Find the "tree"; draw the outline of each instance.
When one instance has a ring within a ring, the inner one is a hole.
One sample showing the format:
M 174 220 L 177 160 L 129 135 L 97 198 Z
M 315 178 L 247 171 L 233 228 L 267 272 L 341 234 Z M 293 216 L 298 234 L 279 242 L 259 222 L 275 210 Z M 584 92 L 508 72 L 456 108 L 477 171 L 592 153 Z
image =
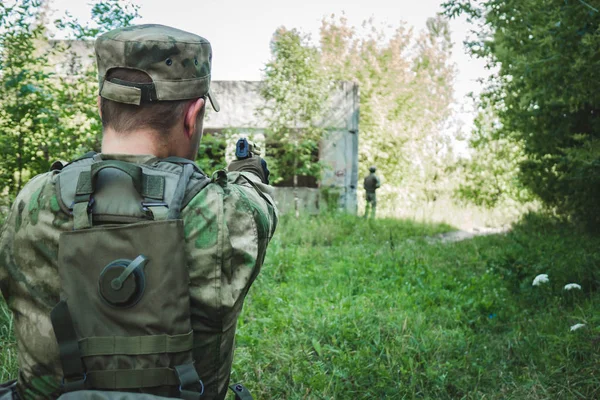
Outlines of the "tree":
M 323 68 L 334 80 L 349 80 L 358 83 L 360 91 L 360 131 L 359 154 L 361 173 L 366 174 L 369 165 L 376 165 L 384 180 L 397 188 L 402 185 L 422 200 L 435 201 L 439 193 L 439 184 L 444 181 L 445 169 L 451 158 L 448 133 L 444 127 L 450 116 L 453 92 L 452 82 L 455 71 L 450 61 L 451 45 L 447 22 L 439 17 L 429 19 L 425 30 L 417 35 L 403 24 L 399 25 L 391 35 L 387 35 L 372 19 L 364 22 L 362 30 L 349 26 L 345 17 L 323 19 L 320 35 Z
M 519 164 L 525 159 L 523 144 L 506 138 L 499 134 L 501 127 L 500 123 L 492 108 L 486 105 L 481 105 L 480 110 L 474 122 L 475 128 L 469 143 L 472 150 L 470 159 L 460 159 L 457 164 L 461 178 L 461 182 L 455 192 L 456 197 L 462 200 L 470 202 L 476 205 L 491 208 L 503 205 L 516 205 L 532 200 L 530 191 L 518 180 Z
M 47 16 L 47 3 L 39 0 L 17 0 L 10 3 L 0 2 L 0 177 L 10 196 L 14 196 L 31 177 L 48 170 L 53 161 L 59 159 L 69 160 L 86 150 L 98 147 L 101 128 L 96 106 L 96 79 L 95 68 L 81 70 L 81 65 L 75 57 L 71 68 L 78 74 L 71 77 L 59 76 L 56 72 L 57 64 L 66 59 L 67 46 L 60 42 L 51 42 L 45 25 Z M 73 19 L 68 18 L 56 25 L 77 40 L 89 40 L 107 30 L 130 23 L 135 15 L 135 8 L 124 6 L 116 0 L 105 0 L 94 3 L 92 10 L 93 22 L 90 26 L 83 26 Z
M 488 0 L 477 3 L 469 0 L 452 0 L 444 4 L 446 16 L 466 14 L 473 23 L 482 28 L 468 45 L 474 55 L 486 58 L 490 67 L 498 68 L 498 73 L 491 77 L 484 96 L 498 115 L 501 125 L 499 136 L 514 143 L 522 143 L 525 157 L 520 163 L 520 179 L 545 205 L 594 229 L 600 229 L 600 93 L 600 82 L 597 78 L 600 67 L 600 9 L 583 0 L 561 1 L 531 0 Z
M 276 150 L 276 157 L 271 158 L 269 164 L 274 176 L 274 183 L 286 177 L 293 177 L 296 216 L 298 213 L 298 203 L 297 188 L 299 175 L 318 177 L 320 173 L 320 165 L 314 156 L 325 131 L 318 123 L 327 100 L 330 85 L 320 72 L 320 63 L 318 50 L 309 44 L 309 38 L 295 29 L 289 30 L 281 26 L 274 34 L 271 43 L 272 60 L 266 64 L 264 81 L 261 92 L 267 103 L 260 111 L 267 123 L 266 139 L 268 150 L 272 153 Z
M 61 152 L 57 147 L 59 140 L 53 140 L 60 135 L 59 124 L 59 110 L 56 104 L 54 85 L 49 71 L 48 53 L 37 51 L 37 44 L 45 40 L 45 28 L 41 22 L 42 3 L 34 0 L 23 0 L 12 5 L 0 3 L 0 132 L 0 178 L 8 188 L 10 194 L 17 193 L 30 175 L 30 168 L 37 170 L 48 166 L 49 153 Z

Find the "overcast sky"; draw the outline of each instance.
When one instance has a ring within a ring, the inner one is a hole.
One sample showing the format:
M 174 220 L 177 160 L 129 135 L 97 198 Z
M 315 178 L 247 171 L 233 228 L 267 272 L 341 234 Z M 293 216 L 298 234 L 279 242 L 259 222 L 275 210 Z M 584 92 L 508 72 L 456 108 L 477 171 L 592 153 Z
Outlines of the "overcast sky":
M 424 29 L 426 20 L 440 11 L 441 0 L 304 0 L 299 1 L 275 0 L 134 0 L 140 7 L 141 18 L 135 23 L 157 23 L 171 26 L 198 34 L 208 39 L 213 46 L 213 80 L 261 80 L 261 70 L 270 57 L 269 42 L 273 33 L 277 27 L 297 28 L 309 34 L 316 40 L 322 19 L 334 13 L 339 16 L 344 11 L 350 24 L 358 26 L 365 20 L 372 17 L 383 26 L 398 26 L 400 21 L 405 21 L 417 30 Z M 468 27 L 463 20 L 455 20 L 450 23 L 454 43 L 453 58 L 459 72 L 455 84 L 455 95 L 458 109 L 464 104 L 467 93 L 480 91 L 477 78 L 486 76 L 482 61 L 470 58 L 465 52 L 462 43 L 466 38 Z M 58 11 L 56 16 L 62 15 L 66 10 L 83 21 L 89 19 L 90 7 L 85 0 L 52 0 L 52 7 Z M 464 115 L 460 117 L 468 124 L 471 117 Z

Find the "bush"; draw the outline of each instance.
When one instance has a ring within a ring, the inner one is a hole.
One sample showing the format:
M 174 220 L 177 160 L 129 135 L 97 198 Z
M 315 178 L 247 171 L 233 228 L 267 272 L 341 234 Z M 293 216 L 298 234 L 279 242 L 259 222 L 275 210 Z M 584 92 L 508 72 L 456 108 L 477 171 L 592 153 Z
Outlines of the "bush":
M 484 103 L 498 115 L 499 136 L 523 145 L 525 159 L 520 164 L 520 180 L 550 208 L 595 231 L 600 230 L 600 129 L 600 83 L 596 77 L 600 62 L 597 56 L 600 50 L 600 10 L 583 0 L 569 2 L 534 0 L 487 0 L 479 2 L 464 0 L 449 0 L 444 5 L 448 17 L 465 13 L 477 27 L 477 37 L 469 43 L 472 54 L 486 58 L 489 68 L 499 71 L 490 78 L 487 89 L 483 95 Z

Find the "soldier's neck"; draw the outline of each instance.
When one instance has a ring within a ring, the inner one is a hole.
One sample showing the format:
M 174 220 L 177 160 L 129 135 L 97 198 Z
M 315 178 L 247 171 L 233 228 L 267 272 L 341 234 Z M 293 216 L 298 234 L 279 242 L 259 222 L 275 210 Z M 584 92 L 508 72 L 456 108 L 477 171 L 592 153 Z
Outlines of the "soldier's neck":
M 160 158 L 165 158 L 169 156 L 169 149 L 163 144 L 157 142 L 157 134 L 150 130 L 141 130 L 124 133 L 114 131 L 114 129 L 106 128 L 103 133 L 102 146 L 101 153 L 110 154 L 150 155 Z

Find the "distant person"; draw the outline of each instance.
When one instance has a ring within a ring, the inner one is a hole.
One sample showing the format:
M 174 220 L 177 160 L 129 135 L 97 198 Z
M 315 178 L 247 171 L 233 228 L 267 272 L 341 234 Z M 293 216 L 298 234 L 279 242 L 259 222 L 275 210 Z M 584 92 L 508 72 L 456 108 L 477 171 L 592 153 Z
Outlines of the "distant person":
M 371 210 L 371 218 L 374 218 L 376 213 L 376 207 L 377 203 L 376 198 L 376 191 L 380 186 L 380 181 L 376 174 L 375 175 L 376 169 L 375 165 L 369 168 L 370 173 L 364 180 L 363 186 L 366 192 L 366 204 L 364 217 L 367 218 L 369 215 L 369 207 Z

